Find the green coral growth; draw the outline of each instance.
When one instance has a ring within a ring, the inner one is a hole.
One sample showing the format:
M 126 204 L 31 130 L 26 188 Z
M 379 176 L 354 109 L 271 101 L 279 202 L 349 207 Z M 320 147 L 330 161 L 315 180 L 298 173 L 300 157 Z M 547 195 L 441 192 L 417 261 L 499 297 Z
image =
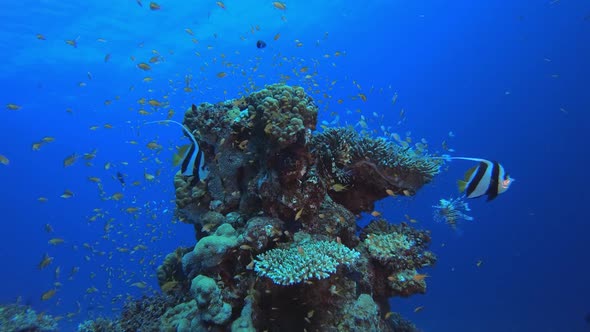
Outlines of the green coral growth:
M 357 260 L 360 255 L 358 251 L 349 248 L 339 243 L 331 241 L 317 241 L 303 243 L 298 246 L 287 249 L 276 248 L 256 256 L 254 270 L 261 276 L 269 277 L 275 284 L 288 285 L 299 283 L 312 278 L 322 279 L 327 278 L 332 274 L 336 272 L 337 267 L 342 264 L 349 266 Z

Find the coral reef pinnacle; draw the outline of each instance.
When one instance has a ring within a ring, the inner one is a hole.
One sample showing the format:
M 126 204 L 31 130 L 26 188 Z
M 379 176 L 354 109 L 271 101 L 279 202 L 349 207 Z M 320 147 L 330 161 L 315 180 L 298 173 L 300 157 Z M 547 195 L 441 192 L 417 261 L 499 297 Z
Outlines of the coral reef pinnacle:
M 426 283 L 417 276 L 417 270 L 435 263 L 436 257 L 427 250 L 430 239 L 428 232 L 417 230 L 405 224 L 393 225 L 382 219 L 374 220 L 358 234 L 355 214 L 372 210 L 375 202 L 388 196 L 413 195 L 439 172 L 440 162 L 423 151 L 418 152 L 381 138 L 363 137 L 350 128 L 329 128 L 320 133 L 314 133 L 319 109 L 301 87 L 273 84 L 242 98 L 214 104 L 204 103 L 185 112 L 184 124 L 194 133 L 202 147 L 210 172 L 206 179 L 199 181 L 178 174 L 175 178 L 177 217 L 194 228 L 197 241 L 193 249 L 180 248 L 168 256 L 158 271 L 158 281 L 164 293 L 176 295 L 174 304 L 167 306 L 159 321 L 161 330 L 260 331 L 416 331 L 414 326 L 390 311 L 388 299 L 393 296 L 408 296 L 426 291 Z

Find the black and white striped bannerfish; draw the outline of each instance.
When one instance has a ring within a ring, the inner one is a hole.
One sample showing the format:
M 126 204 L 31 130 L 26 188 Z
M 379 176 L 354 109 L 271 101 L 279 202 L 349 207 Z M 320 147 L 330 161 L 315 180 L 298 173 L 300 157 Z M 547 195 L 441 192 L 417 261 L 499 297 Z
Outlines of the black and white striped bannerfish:
M 507 173 L 504 168 L 500 163 L 479 158 L 455 157 L 445 156 L 444 160 L 464 160 L 478 162 L 479 164 L 469 169 L 465 174 L 464 179 L 457 181 L 460 192 L 465 192 L 466 198 L 476 198 L 487 194 L 487 201 L 493 200 L 500 194 L 506 192 L 514 180 Z
M 187 127 L 177 121 L 171 120 L 162 120 L 158 121 L 148 122 L 144 124 L 161 123 L 159 124 L 168 123 L 172 123 L 180 126 L 190 139 L 191 143 L 181 147 L 178 149 L 178 153 L 174 157 L 173 164 L 174 166 L 181 165 L 180 173 L 185 176 L 194 176 L 199 181 L 203 180 L 209 175 L 209 170 L 205 162 L 204 155 L 195 137 Z

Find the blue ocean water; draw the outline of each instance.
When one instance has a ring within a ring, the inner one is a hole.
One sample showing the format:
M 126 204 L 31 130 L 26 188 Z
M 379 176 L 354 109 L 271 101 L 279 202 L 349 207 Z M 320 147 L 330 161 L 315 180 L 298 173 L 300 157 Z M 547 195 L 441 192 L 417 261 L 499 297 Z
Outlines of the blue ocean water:
M 24 302 L 62 319 L 63 330 L 71 330 L 84 319 L 116 315 L 125 300 L 158 291 L 154 270 L 175 247 L 194 245 L 193 227 L 174 221 L 172 148 L 184 142 L 177 127 L 142 126 L 143 122 L 164 119 L 173 108 L 173 120 L 182 121 L 183 113 L 192 103 L 215 102 L 237 97 L 276 82 L 305 86 L 321 108 L 320 121 L 357 125 L 363 115 L 369 129 L 379 134 L 382 126 L 416 141 L 425 137 L 432 152 L 441 152 L 443 140 L 459 155 L 499 160 L 516 180 L 508 192 L 489 203 L 482 199 L 469 201 L 475 221 L 462 223 L 457 232 L 431 218 L 437 200 L 458 195 L 455 183 L 472 164 L 457 160 L 413 197 L 382 200 L 376 207 L 391 222 L 403 221 L 405 214 L 419 221 L 412 226 L 432 230 L 432 251 L 438 255 L 438 265 L 428 270 L 428 293 L 406 299 L 392 299 L 392 310 L 400 312 L 424 331 L 590 331 L 584 318 L 590 310 L 589 226 L 585 210 L 589 197 L 586 161 L 590 108 L 590 3 L 582 1 L 449 2 L 445 1 L 287 1 L 287 10 L 276 9 L 270 1 L 224 1 L 224 9 L 213 1 L 158 1 L 162 9 L 150 10 L 148 1 L 52 1 L 25 1 L 6 3 L 0 13 L 0 104 L 0 154 L 9 159 L 8 165 L 0 164 L 2 227 L 0 234 L 1 280 L 0 303 Z M 39 270 L 38 265 L 45 253 L 54 258 L 49 267 Z M 139 103 L 143 98 L 169 104 L 157 107 Z M 55 138 L 34 151 L 32 145 L 47 136 Z M 43 302 L 41 295 L 52 288 L 58 290 L 52 298 Z M 78 157 L 72 166 L 64 167 L 64 159 L 75 153 Z M 152 140 L 163 146 L 160 153 L 145 146 Z M 116 179 L 117 171 L 125 175 L 125 187 Z M 256 40 L 265 40 L 267 48 L 256 49 Z M 136 66 L 143 61 L 152 68 L 146 72 Z M 66 189 L 74 193 L 72 198 L 60 198 Z M 65 242 L 53 246 L 47 242 L 57 238 Z M 111 197 L 122 192 L 120 201 Z

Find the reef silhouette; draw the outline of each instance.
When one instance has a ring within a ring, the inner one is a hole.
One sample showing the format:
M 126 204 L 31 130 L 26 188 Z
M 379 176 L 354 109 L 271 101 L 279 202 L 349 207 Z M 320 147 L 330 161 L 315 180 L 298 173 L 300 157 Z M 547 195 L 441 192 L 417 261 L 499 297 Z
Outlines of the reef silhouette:
M 156 272 L 163 294 L 127 304 L 117 322 L 102 320 L 84 322 L 83 331 L 100 331 L 102 324 L 110 324 L 108 330 L 137 331 L 336 331 L 418 331 L 413 325 L 391 310 L 388 299 L 395 296 L 405 297 L 426 292 L 426 283 L 417 270 L 435 264 L 436 256 L 428 250 L 430 239 L 428 231 L 417 230 L 404 223 L 394 225 L 378 217 L 358 233 L 356 221 L 359 213 L 373 211 L 375 202 L 388 196 L 413 195 L 440 171 L 441 160 L 384 139 L 360 135 L 351 128 L 331 128 L 316 134 L 318 108 L 302 88 L 275 84 L 242 98 L 214 104 L 204 103 L 185 112 L 184 123 L 196 136 L 210 171 L 208 176 L 200 181 L 177 174 L 174 180 L 177 218 L 194 227 L 196 243 L 194 247 L 180 248 L 169 254 Z

